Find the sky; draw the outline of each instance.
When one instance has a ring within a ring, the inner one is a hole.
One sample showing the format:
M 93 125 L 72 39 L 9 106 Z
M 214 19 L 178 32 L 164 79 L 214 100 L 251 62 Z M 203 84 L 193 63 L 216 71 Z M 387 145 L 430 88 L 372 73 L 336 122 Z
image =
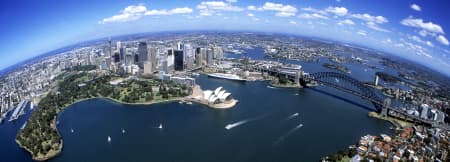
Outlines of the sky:
M 379 50 L 417 62 L 450 76 L 450 50 L 447 32 L 450 28 L 450 12 L 447 11 L 450 6 L 450 1 L 440 0 L 394 0 L 294 0 L 225 0 L 221 1 L 183 0 L 149 0 L 143 1 L 107 0 L 5 0 L 0 2 L 0 70 L 27 59 L 65 46 L 99 38 L 128 34 L 148 32 L 192 30 L 239 30 L 284 33 L 315 37 L 360 45 Z

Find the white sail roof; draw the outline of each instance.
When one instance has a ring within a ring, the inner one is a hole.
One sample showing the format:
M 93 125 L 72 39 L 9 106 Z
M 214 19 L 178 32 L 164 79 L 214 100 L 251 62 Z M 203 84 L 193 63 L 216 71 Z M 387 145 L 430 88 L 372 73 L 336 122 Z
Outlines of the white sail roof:
M 203 92 L 204 94 L 204 99 L 209 100 L 209 98 L 213 95 L 213 91 L 207 90 Z
M 219 100 L 224 100 L 232 94 L 230 93 L 224 93 L 223 95 L 219 97 L 221 99 Z
M 215 95 L 219 95 L 218 94 L 223 87 L 218 87 L 214 92 Z
M 223 96 L 226 91 L 224 90 L 220 91 L 217 95 L 220 99 L 221 98 L 222 94 Z

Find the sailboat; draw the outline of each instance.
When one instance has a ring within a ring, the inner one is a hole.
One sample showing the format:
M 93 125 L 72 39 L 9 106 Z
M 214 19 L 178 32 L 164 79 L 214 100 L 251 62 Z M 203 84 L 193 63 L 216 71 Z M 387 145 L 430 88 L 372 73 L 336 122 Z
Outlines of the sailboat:
M 124 131 L 126 130 L 122 128 L 122 132 L 124 135 L 126 131 Z
M 164 127 L 162 125 L 161 122 L 158 128 L 161 129 Z
M 107 140 L 110 144 L 111 140 L 111 138 L 112 137 L 108 136 Z
M 75 130 L 71 129 L 71 133 L 74 133 L 74 131 Z

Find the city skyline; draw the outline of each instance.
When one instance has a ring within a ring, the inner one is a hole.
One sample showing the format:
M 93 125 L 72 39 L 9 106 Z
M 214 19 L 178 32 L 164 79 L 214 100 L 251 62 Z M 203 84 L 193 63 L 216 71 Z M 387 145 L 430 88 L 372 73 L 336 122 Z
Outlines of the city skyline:
M 4 58 L 1 62 L 0 69 L 4 69 L 19 62 L 52 50 L 84 41 L 112 36 L 145 32 L 184 30 L 243 30 L 284 33 L 316 37 L 361 45 L 398 55 L 425 65 L 450 76 L 450 56 L 449 45 L 445 31 L 450 25 L 445 19 L 449 13 L 434 11 L 443 11 L 448 4 L 444 2 L 428 4 L 422 1 L 386 2 L 389 6 L 374 1 L 362 3 L 355 3 L 349 0 L 312 2 L 308 1 L 245 1 L 229 0 L 227 1 L 173 1 L 169 3 L 161 1 L 114 1 L 107 4 L 98 1 L 86 3 L 80 2 L 27 2 L 11 4 L 7 2 L 1 7 L 0 16 L 7 26 L 1 29 L 2 38 L 0 43 L 4 53 Z M 21 44 L 20 49 L 13 44 Z

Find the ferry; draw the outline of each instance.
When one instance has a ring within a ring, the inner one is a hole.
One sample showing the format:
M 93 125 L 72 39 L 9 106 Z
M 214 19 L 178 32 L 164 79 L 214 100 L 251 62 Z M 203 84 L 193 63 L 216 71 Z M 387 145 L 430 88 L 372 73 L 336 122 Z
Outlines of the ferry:
M 31 101 L 30 104 L 30 110 L 33 110 L 34 108 L 34 102 Z
M 208 74 L 209 77 L 217 78 L 222 79 L 226 79 L 236 81 L 246 81 L 246 80 L 242 78 L 237 75 L 233 74 L 219 73 L 211 73 L 213 74 Z
M 22 126 L 20 129 L 22 129 L 20 130 L 24 129 L 27 123 L 27 120 Z

